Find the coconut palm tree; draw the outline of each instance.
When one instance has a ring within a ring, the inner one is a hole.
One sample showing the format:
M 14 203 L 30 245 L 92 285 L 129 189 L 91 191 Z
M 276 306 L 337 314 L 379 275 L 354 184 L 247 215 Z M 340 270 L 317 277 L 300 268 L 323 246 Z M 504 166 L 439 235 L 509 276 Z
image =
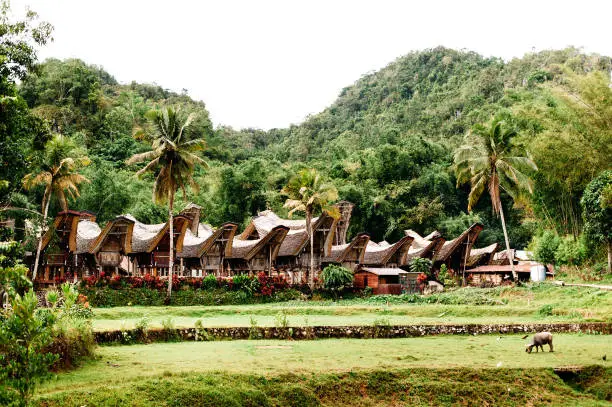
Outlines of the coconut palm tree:
M 175 194 L 180 187 L 186 200 L 186 186 L 190 185 L 193 190 L 199 189 L 193 178 L 195 165 L 200 164 L 207 167 L 206 162 L 194 153 L 205 148 L 205 139 L 197 137 L 191 126 L 196 117 L 193 113 L 185 114 L 178 108 L 169 107 L 161 110 L 153 110 L 147 113 L 151 126 L 151 134 L 148 135 L 152 145 L 152 151 L 134 155 L 126 161 L 128 165 L 144 162 L 148 163 L 135 174 L 140 176 L 148 172 L 155 173 L 155 178 L 153 189 L 153 201 L 159 203 L 168 202 L 170 243 L 169 256 L 169 276 L 167 296 L 167 301 L 171 299 L 174 258 L 174 243 L 173 210 Z
M 337 208 L 330 205 L 338 199 L 338 191 L 332 184 L 323 182 L 322 178 L 318 172 L 314 169 L 303 169 L 290 179 L 288 183 L 281 192 L 285 194 L 289 197 L 285 202 L 284 207 L 290 209 L 289 214 L 290 218 L 294 212 L 304 212 L 306 217 L 306 228 L 308 237 L 310 241 L 310 271 L 308 277 L 308 282 L 312 290 L 314 286 L 314 234 L 312 230 L 312 224 L 313 214 L 325 212 L 332 216 L 337 218 L 339 215 Z
M 52 197 L 56 197 L 63 211 L 68 210 L 67 197 L 74 199 L 79 196 L 78 185 L 89 180 L 76 172 L 82 167 L 89 165 L 90 161 L 71 139 L 56 133 L 46 144 L 44 152 L 41 157 L 36 170 L 26 175 L 22 180 L 25 190 L 40 185 L 44 186 L 44 192 L 41 206 L 43 218 L 42 219 L 43 229 L 46 227 L 49 207 Z M 36 279 L 44 230 L 42 230 L 41 237 L 38 242 L 34 267 L 32 275 L 32 280 Z
M 493 211 L 501 218 L 508 258 L 510 262 L 513 278 L 516 282 L 517 277 L 512 260 L 509 241 L 500 194 L 500 188 L 507 192 L 514 200 L 521 191 L 527 190 L 532 194 L 532 181 L 525 172 L 532 170 L 537 170 L 537 166 L 529 156 L 520 156 L 512 155 L 510 140 L 517 134 L 516 130 L 508 126 L 499 117 L 495 117 L 487 125 L 479 124 L 475 125 L 466 137 L 466 144 L 457 149 L 454 155 L 454 161 L 457 178 L 457 187 L 469 181 L 471 188 L 468 198 L 468 211 L 472 210 L 486 188 L 491 198 Z

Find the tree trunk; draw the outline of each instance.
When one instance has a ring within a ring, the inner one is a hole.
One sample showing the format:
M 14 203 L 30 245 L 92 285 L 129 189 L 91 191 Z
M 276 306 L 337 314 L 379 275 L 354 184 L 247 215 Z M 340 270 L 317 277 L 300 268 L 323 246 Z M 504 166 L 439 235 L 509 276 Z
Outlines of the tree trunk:
M 34 282 L 36 278 L 39 264 L 42 247 L 42 240 L 45 232 L 47 221 L 48 211 L 51 198 L 49 193 L 49 197 L 46 192 L 42 202 L 45 202 L 43 212 L 43 217 L 41 231 L 41 235 L 38 241 L 35 262 L 32 274 L 32 282 Z M 44 201 L 46 197 L 46 202 Z
M 612 240 L 608 242 L 608 273 L 612 273 Z
M 170 193 L 169 206 L 169 243 L 169 259 L 168 268 L 169 266 L 168 275 L 168 286 L 166 300 L 168 302 L 170 301 L 172 292 L 173 269 L 174 263 L 174 239 L 173 216 L 173 210 L 174 192 L 173 189 Z
M 508 259 L 511 267 L 512 276 L 515 283 L 518 281 L 518 276 L 516 272 L 514 267 L 513 258 L 511 254 L 510 244 L 505 222 L 504 214 L 501 201 L 499 203 L 499 211 L 503 229 Z
M 314 288 L 314 256 L 313 237 L 312 228 L 311 226 L 312 214 L 310 210 L 306 210 L 306 226 L 308 237 L 310 241 L 310 270 L 308 278 L 308 282 L 311 290 L 315 289 Z

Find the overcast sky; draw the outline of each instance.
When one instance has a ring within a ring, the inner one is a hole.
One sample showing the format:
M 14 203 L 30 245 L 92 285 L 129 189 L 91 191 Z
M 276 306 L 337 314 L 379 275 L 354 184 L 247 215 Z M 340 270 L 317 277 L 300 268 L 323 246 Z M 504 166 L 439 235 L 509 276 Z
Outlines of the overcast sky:
M 79 58 L 91 64 L 101 65 L 120 82 L 149 82 L 176 91 L 186 88 L 191 97 L 205 101 L 214 124 L 268 129 L 301 122 L 308 114 L 317 113 L 334 101 L 340 90 L 368 72 L 379 69 L 408 52 L 441 45 L 452 48 L 474 50 L 486 56 L 498 56 L 507 60 L 531 51 L 575 45 L 589 52 L 612 55 L 610 28 L 612 1 L 522 1 L 431 1 L 337 1 L 329 0 L 285 1 L 229 0 L 218 1 L 92 0 L 11 0 L 13 13 L 22 12 L 26 4 L 55 26 L 55 41 L 41 50 L 40 57 Z

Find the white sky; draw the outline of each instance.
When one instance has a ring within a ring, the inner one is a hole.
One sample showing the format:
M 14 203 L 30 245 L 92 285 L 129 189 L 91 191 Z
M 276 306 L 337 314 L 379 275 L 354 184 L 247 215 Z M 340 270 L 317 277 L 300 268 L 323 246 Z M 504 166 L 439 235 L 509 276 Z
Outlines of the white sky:
M 497 56 L 508 59 L 531 51 L 575 45 L 589 51 L 611 56 L 610 23 L 612 0 L 553 1 L 525 0 L 503 1 L 404 1 L 234 0 L 215 1 L 99 0 L 11 0 L 13 13 L 21 13 L 26 4 L 55 26 L 54 42 L 40 51 L 40 57 L 79 58 L 91 64 L 101 65 L 120 82 L 149 82 L 176 91 L 186 88 L 191 97 L 205 101 L 214 125 L 230 125 L 236 128 L 246 127 L 273 128 L 301 122 L 307 115 L 319 112 L 334 101 L 340 90 L 368 72 L 379 69 L 407 52 L 441 45 L 452 48 L 473 50 L 487 56 Z

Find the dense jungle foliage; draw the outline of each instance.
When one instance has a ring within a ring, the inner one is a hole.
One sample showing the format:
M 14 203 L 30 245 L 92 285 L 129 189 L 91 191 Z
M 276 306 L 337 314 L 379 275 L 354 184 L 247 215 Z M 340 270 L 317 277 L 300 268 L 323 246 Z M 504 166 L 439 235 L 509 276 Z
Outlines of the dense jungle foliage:
M 468 185 L 457 188 L 452 155 L 475 124 L 488 122 L 495 115 L 517 130 L 518 135 L 512 139 L 513 148 L 532 157 L 540 170 L 531 174 L 535 193 L 512 197 L 502 192 L 512 247 L 522 248 L 547 229 L 560 236 L 580 236 L 584 225 L 580 200 L 589 182 L 610 166 L 612 131 L 612 96 L 609 73 L 612 67 L 611 59 L 572 48 L 533 53 L 508 61 L 441 47 L 408 53 L 377 72 L 369 73 L 343 89 L 335 102 L 325 110 L 290 128 L 263 130 L 213 126 L 204 103 L 153 84 L 120 84 L 101 67 L 75 59 L 23 63 L 26 68 L 20 76 L 3 70 L 0 140 L 0 163 L 4 206 L 40 211 L 43 188 L 23 189 L 22 178 L 30 171 L 53 133 L 61 133 L 73 140 L 92 163 L 80 171 L 91 182 L 80 185 L 80 197 L 68 204 L 73 209 L 94 211 L 100 224 L 119 214 L 130 213 L 145 222 L 160 222 L 166 219 L 166 208 L 151 202 L 153 174 L 139 179 L 133 174 L 143 166 L 126 166 L 126 158 L 149 149 L 145 135 L 149 123 L 144 115 L 153 108 L 174 105 L 198 116 L 191 129 L 205 138 L 208 148 L 202 153 L 210 168 L 197 167 L 195 177 L 200 191 L 188 193 L 188 200 L 203 206 L 204 221 L 216 226 L 228 220 L 244 225 L 252 215 L 269 207 L 284 215 L 282 188 L 298 169 L 313 166 L 333 182 L 341 197 L 356 204 L 348 236 L 367 230 L 374 240 L 397 240 L 408 227 L 424 234 L 436 228 L 452 238 L 477 219 L 486 225 L 478 245 L 504 241 L 500 223 L 491 210 L 490 198 L 484 195 L 472 213 L 467 212 Z M 32 214 L 21 210 L 5 212 L 0 216 L 17 218 L 18 228 Z M 59 202 L 51 201 L 50 216 L 59 210 Z M 182 196 L 177 196 L 176 211 L 186 204 Z

